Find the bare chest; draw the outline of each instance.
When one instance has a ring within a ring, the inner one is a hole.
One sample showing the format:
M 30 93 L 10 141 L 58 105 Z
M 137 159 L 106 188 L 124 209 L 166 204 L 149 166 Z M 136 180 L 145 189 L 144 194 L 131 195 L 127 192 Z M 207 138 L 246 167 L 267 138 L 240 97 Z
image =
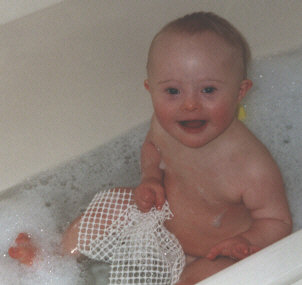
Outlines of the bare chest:
M 215 155 L 211 156 L 205 156 L 198 150 L 194 150 L 180 149 L 176 152 L 164 148 L 160 149 L 161 155 L 161 161 L 160 166 L 165 173 L 164 182 L 167 192 L 179 192 L 179 196 L 184 191 L 183 195 L 188 199 L 193 201 L 196 200 L 205 204 L 214 206 L 218 204 L 231 203 L 231 204 L 240 202 L 241 198 L 241 194 L 244 186 L 240 177 L 240 170 L 231 157 Z

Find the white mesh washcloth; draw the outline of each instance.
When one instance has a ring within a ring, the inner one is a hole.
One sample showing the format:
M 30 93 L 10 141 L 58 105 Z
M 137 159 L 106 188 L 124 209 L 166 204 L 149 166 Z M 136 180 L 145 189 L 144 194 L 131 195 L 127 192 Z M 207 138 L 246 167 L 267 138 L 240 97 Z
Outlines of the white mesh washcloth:
M 164 221 L 171 218 L 172 214 L 170 210 L 167 201 L 160 211 L 153 208 L 147 213 L 140 212 L 135 204 L 134 205 L 132 190 L 128 189 L 111 189 L 111 190 L 98 193 L 93 199 L 82 217 L 79 230 L 78 244 L 78 248 L 81 253 L 93 259 L 107 262 L 111 264 L 111 269 L 109 277 L 110 284 L 175 284 L 178 280 L 185 264 L 185 255 L 177 239 L 163 225 Z

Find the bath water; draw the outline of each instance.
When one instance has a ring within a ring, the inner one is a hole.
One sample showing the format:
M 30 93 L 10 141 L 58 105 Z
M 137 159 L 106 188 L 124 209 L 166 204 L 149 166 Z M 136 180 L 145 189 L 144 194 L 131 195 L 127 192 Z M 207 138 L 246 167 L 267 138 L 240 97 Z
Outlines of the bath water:
M 148 128 L 148 123 L 145 123 L 107 144 L 59 167 L 40 174 L 7 191 L 0 196 L 0 273 L 2 284 L 20 284 L 24 285 L 47 284 L 57 285 L 107 284 L 108 265 L 84 259 L 78 260 L 68 256 L 62 257 L 59 253 L 59 247 L 62 234 L 70 222 L 83 212 L 96 192 L 118 186 L 126 186 L 133 187 L 139 183 L 139 158 L 140 148 Z M 254 85 L 244 102 L 247 112 L 246 124 L 266 145 L 274 156 L 282 171 L 294 221 L 294 230 L 302 228 L 302 209 L 300 205 L 302 201 L 302 154 L 301 150 L 302 124 L 302 48 L 288 53 L 254 60 L 251 69 L 251 75 Z M 40 249 L 37 259 L 32 267 L 21 265 L 7 255 L 8 248 L 13 245 L 14 240 L 19 232 L 27 232 L 31 234 L 33 241 Z

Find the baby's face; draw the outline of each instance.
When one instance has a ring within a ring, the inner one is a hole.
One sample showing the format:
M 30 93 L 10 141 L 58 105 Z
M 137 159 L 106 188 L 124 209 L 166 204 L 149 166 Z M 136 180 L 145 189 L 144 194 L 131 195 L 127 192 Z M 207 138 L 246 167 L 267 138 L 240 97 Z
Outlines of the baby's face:
M 239 52 L 230 46 L 222 39 L 213 33 L 206 32 L 201 35 L 193 36 L 174 33 L 167 33 L 159 36 L 150 56 L 148 78 L 145 82 L 145 86 L 151 94 L 155 115 L 163 128 L 172 136 L 185 145 L 191 147 L 201 147 L 214 139 L 225 131 L 234 120 L 238 104 L 251 86 L 251 82 L 243 79 L 243 72 L 241 58 Z

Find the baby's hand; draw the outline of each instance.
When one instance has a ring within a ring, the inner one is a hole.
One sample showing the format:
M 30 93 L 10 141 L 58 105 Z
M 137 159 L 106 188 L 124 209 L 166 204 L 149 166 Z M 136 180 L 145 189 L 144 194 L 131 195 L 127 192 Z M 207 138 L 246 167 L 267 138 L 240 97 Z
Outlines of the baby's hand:
M 31 244 L 31 240 L 30 236 L 26 233 L 20 233 L 17 237 L 15 241 L 16 245 L 15 247 L 10 247 L 8 251 L 9 256 L 12 258 L 16 259 L 21 263 L 28 265 L 32 265 L 36 254 L 37 249 Z
M 156 179 L 150 178 L 147 179 L 144 179 L 140 185 L 135 189 L 134 194 L 134 198 L 137 205 L 140 211 L 144 212 L 148 212 L 154 205 L 160 211 L 165 201 L 165 196 L 164 189 L 160 182 Z
M 243 237 L 239 236 L 237 236 L 232 238 L 224 240 L 213 247 L 206 256 L 208 259 L 213 260 L 217 257 L 220 256 L 224 256 L 229 257 L 235 260 L 240 260 L 260 250 L 261 248 L 255 245 L 252 245 L 248 240 Z

